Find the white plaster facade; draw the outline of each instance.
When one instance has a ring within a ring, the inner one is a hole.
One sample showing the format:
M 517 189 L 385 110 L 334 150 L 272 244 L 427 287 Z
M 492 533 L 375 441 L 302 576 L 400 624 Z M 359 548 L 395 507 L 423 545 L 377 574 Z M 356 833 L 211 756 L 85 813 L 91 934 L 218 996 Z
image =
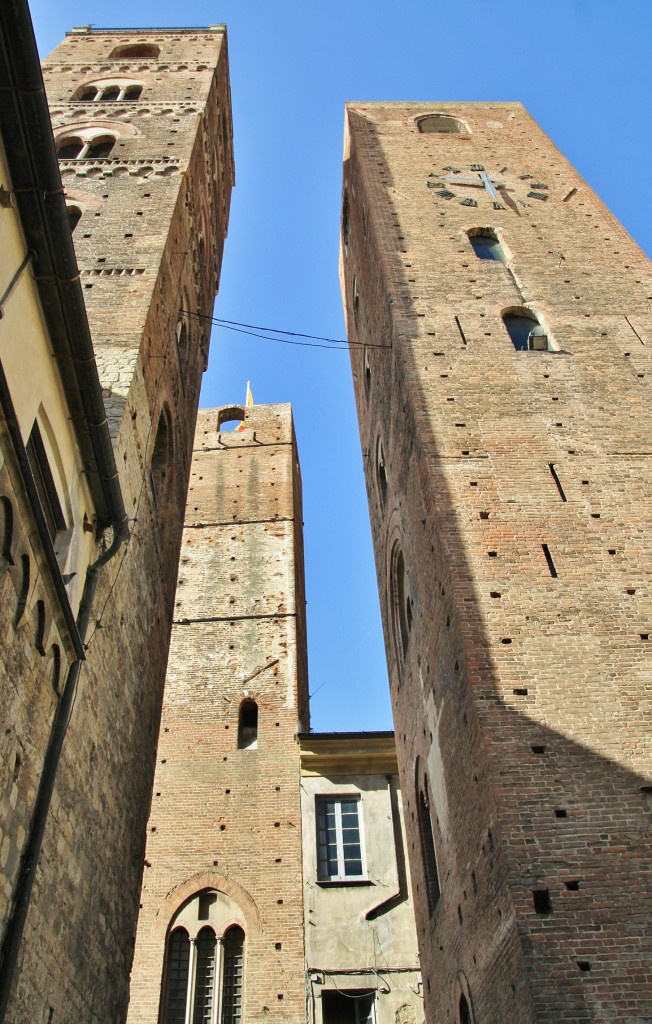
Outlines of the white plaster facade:
M 420 1024 L 423 1019 L 421 980 L 410 881 L 405 856 L 403 815 L 393 733 L 315 734 L 300 736 L 302 771 L 301 785 L 308 1020 L 314 1024 Z M 320 861 L 320 807 L 327 798 L 332 805 L 356 806 L 361 840 L 362 865 L 354 867 L 358 874 L 331 880 Z

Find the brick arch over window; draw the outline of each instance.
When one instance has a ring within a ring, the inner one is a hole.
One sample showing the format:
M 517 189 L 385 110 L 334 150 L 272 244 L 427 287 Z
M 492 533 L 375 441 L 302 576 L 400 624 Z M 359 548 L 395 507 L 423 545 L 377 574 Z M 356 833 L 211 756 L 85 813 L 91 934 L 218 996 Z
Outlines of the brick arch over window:
M 417 119 L 417 126 L 420 133 L 432 134 L 447 134 L 466 135 L 470 134 L 468 127 L 458 118 L 453 115 L 440 112 L 435 113 L 423 116 Z
M 153 935 L 164 942 L 171 926 L 170 922 L 174 920 L 179 910 L 195 895 L 203 890 L 211 890 L 224 893 L 237 905 L 242 916 L 241 922 L 246 933 L 250 935 L 254 933 L 260 934 L 262 930 L 257 906 L 249 891 L 235 881 L 215 871 L 204 871 L 191 876 L 170 892 L 161 903 L 153 930 Z
M 220 1008 L 220 1024 L 241 1024 L 244 981 L 243 974 L 245 931 L 239 910 L 226 895 L 218 890 L 208 888 L 196 892 L 180 907 L 171 920 L 166 938 L 159 1020 L 166 1024 L 203 1024 L 207 1021 L 215 1021 Z

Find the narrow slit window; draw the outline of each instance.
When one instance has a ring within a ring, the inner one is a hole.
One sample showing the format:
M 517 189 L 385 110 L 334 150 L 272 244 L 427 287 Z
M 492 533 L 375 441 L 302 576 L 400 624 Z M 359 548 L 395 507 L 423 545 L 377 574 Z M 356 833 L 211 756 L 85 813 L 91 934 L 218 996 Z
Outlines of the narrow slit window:
M 257 749 L 258 731 L 258 706 L 255 701 L 248 700 L 243 702 L 240 708 L 238 734 L 238 749 Z
M 417 785 L 416 799 L 422 863 L 429 915 L 432 915 L 439 900 L 441 893 L 432 821 L 427 777 L 424 777 L 422 785 Z M 420 767 L 417 764 L 417 775 Z
M 185 1024 L 190 952 L 190 942 L 188 934 L 184 928 L 177 928 L 171 934 L 168 941 L 164 1020 L 166 1024 Z
M 242 1021 L 243 999 L 243 966 L 244 932 L 237 925 L 228 930 L 223 939 L 224 960 L 222 986 L 222 1005 L 221 1024 L 238 1024 Z

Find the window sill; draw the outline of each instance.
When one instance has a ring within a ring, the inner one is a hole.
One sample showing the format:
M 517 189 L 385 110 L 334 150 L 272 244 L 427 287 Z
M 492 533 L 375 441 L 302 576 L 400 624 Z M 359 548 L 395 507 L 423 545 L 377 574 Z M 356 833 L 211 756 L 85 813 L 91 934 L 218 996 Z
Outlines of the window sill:
M 371 886 L 375 884 L 370 878 L 351 878 L 349 879 L 317 879 L 316 882 L 317 886 L 328 888 L 335 887 L 366 886 Z

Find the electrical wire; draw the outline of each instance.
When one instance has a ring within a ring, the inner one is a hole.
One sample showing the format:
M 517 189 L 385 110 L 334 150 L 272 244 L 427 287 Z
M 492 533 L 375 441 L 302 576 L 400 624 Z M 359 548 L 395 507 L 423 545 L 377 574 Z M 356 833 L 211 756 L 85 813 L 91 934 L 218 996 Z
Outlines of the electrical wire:
M 391 345 L 361 342 L 343 339 L 337 339 L 274 328 L 255 325 L 220 319 L 206 314 L 181 309 L 181 314 L 209 321 L 215 326 L 261 339 L 295 346 L 327 349 L 333 351 L 344 351 L 346 347 L 378 348 L 389 349 Z M 282 334 L 288 336 L 284 338 L 272 336 Z M 257 333 L 261 331 L 269 332 L 265 334 Z M 304 341 L 290 339 L 310 339 Z

